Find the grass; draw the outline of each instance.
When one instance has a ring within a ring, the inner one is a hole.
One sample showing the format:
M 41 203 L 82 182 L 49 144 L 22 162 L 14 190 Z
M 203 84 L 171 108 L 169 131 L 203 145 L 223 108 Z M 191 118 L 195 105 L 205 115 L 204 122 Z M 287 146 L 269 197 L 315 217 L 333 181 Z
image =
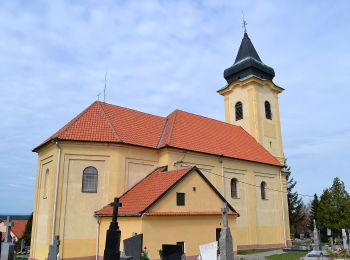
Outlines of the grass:
M 279 248 L 270 248 L 268 249 L 254 249 L 242 250 L 238 250 L 238 255 L 246 255 L 258 253 L 272 251 L 281 249 Z
M 308 253 L 304 252 L 290 252 L 279 255 L 275 255 L 266 257 L 266 259 L 271 260 L 298 260 L 302 257 L 303 257 Z

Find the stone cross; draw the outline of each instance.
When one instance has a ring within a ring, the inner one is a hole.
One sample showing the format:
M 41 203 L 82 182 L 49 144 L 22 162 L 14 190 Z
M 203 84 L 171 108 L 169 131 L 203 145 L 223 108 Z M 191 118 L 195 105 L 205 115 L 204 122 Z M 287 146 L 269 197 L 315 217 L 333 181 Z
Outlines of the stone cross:
M 11 229 L 13 225 L 13 223 L 10 216 L 7 217 L 6 226 L 6 234 L 4 243 L 1 244 L 1 253 L 0 260 L 13 260 L 15 256 L 15 247 L 13 243 L 12 242 L 11 233 Z
M 221 211 L 223 214 L 223 225 L 226 229 L 228 226 L 228 215 L 229 209 L 228 211 L 227 205 L 225 202 L 222 209 L 221 207 Z
M 9 216 L 7 216 L 7 220 L 5 225 L 6 227 L 6 234 L 4 243 L 5 242 L 9 243 L 12 242 L 11 231 L 11 230 L 13 226 L 13 222 L 11 221 L 11 217 Z
M 223 228 L 221 229 L 219 242 L 220 256 L 219 260 L 232 260 L 233 258 L 233 248 L 232 237 L 230 229 L 228 225 L 228 214 L 229 210 L 226 201 L 223 205 L 222 211 L 223 215 Z

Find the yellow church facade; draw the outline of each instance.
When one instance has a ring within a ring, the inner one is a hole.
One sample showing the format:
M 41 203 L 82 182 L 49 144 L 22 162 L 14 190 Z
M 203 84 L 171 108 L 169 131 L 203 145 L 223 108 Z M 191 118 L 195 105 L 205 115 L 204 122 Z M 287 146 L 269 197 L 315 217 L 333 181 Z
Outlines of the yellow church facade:
M 286 193 L 286 176 L 283 172 L 284 161 L 279 112 L 278 96 L 283 90 L 272 82 L 274 71 L 262 63 L 247 35 L 245 35 L 234 65 L 225 71 L 226 86 L 218 91 L 224 98 L 226 123 L 178 110 L 164 118 L 100 102 L 95 102 L 50 138 L 34 149 L 38 154 L 38 162 L 30 259 L 46 259 L 54 235 L 60 235 L 60 258 L 65 259 L 76 258 L 97 259 L 103 256 L 105 234 L 109 224 L 110 216 L 99 216 L 97 212 L 113 201 L 114 197 L 120 197 L 135 187 L 157 168 L 167 166 L 168 171 L 176 171 L 195 166 L 214 187 L 209 189 L 206 183 L 196 175 L 185 179 L 178 186 L 189 195 L 195 186 L 198 191 L 208 190 L 208 192 L 198 192 L 189 201 L 190 205 L 180 209 L 174 202 L 172 191 L 154 205 L 155 216 L 143 211 L 138 217 L 120 216 L 119 222 L 123 240 L 135 233 L 144 233 L 144 244 L 148 247 L 152 259 L 159 259 L 158 251 L 161 247 L 160 242 L 167 243 L 186 242 L 186 255 L 196 257 L 199 253 L 198 245 L 216 241 L 216 229 L 222 225 L 220 213 L 222 200 L 215 196 L 215 189 L 232 207 L 229 221 L 233 238 L 234 249 L 285 247 L 290 241 L 287 198 Z M 169 235 L 162 231 L 166 226 Z M 206 226 L 205 232 L 199 232 Z

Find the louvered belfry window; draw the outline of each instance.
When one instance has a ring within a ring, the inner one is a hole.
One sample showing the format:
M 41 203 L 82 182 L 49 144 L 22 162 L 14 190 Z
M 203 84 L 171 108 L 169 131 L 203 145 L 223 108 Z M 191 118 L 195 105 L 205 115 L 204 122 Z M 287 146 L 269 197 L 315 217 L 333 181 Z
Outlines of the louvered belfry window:
M 83 170 L 82 185 L 82 192 L 89 193 L 97 193 L 98 179 L 98 172 L 96 168 L 91 166 L 88 167 Z
M 272 120 L 272 116 L 271 107 L 270 103 L 267 101 L 265 101 L 265 113 L 266 119 Z
M 243 107 L 242 102 L 238 101 L 240 102 L 237 102 L 235 105 L 235 117 L 236 121 L 243 119 Z

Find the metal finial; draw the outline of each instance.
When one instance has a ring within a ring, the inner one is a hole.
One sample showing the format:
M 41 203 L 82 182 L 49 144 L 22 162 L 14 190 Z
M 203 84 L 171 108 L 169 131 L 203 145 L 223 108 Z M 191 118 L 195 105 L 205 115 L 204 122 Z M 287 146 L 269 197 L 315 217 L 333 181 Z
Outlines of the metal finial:
M 242 28 L 244 29 L 244 33 L 247 33 L 247 27 L 246 27 L 248 23 L 246 22 L 243 11 L 242 12 Z
M 107 80 L 107 72 L 106 70 L 105 77 L 104 91 L 103 94 L 103 102 L 105 102 L 106 98 L 106 94 Z

